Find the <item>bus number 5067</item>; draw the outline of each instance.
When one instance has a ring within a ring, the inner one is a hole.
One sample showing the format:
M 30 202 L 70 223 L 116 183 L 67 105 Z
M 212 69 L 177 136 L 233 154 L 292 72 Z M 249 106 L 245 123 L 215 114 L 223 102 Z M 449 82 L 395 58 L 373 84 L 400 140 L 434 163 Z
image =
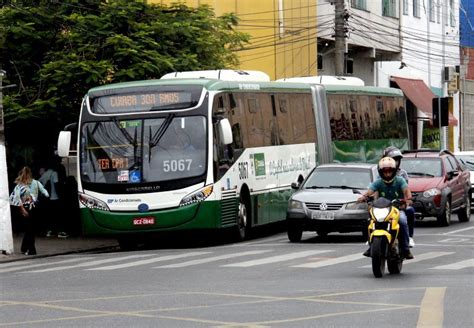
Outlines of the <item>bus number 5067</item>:
M 163 171 L 166 172 L 180 172 L 189 171 L 191 167 L 192 159 L 180 159 L 178 160 L 167 160 L 163 161 Z
M 239 170 L 239 179 L 244 179 L 248 178 L 248 163 L 246 162 L 241 162 L 238 164 Z

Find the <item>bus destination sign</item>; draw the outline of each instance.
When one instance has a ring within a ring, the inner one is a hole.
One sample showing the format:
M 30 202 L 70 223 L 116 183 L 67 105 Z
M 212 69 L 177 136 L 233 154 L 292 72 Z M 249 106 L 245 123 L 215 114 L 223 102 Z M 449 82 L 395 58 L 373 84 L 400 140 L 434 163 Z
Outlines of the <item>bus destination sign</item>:
M 162 92 L 139 93 L 135 94 L 121 94 L 99 97 L 94 100 L 94 112 L 111 113 L 138 112 L 174 108 L 172 109 L 190 107 L 192 100 L 192 92 L 174 91 L 164 91 Z

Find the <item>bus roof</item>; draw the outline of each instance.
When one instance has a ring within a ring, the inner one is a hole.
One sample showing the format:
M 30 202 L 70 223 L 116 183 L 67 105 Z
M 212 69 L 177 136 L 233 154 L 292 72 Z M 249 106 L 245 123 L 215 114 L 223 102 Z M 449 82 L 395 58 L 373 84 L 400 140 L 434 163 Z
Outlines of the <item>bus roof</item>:
M 174 72 L 163 75 L 161 79 L 191 78 L 200 78 L 215 79 L 227 81 L 270 81 L 270 77 L 265 73 L 260 71 L 250 70 L 239 70 L 222 69 L 218 70 L 208 70 L 192 71 Z
M 103 93 L 104 91 L 154 86 L 189 85 L 201 86 L 211 91 L 224 90 L 271 90 L 269 89 L 278 90 L 299 90 L 309 92 L 311 88 L 311 85 L 307 83 L 286 83 L 270 81 L 269 82 L 253 81 L 226 81 L 214 79 L 195 78 L 181 79 L 175 78 L 177 79 L 163 79 L 145 80 L 117 83 L 104 85 L 92 88 L 88 92 L 89 96 L 98 93 Z
M 276 81 L 289 82 L 296 82 L 313 83 L 327 85 L 345 85 L 360 86 L 364 86 L 365 84 L 363 80 L 357 77 L 347 76 L 337 76 L 321 75 L 316 76 L 309 76 L 297 77 L 283 78 Z
M 304 92 L 309 92 L 311 88 L 314 84 L 306 83 L 274 81 L 265 82 L 259 81 L 226 81 L 214 79 L 195 78 L 181 79 L 176 78 L 174 79 L 162 79 L 144 80 L 111 84 L 100 86 L 90 89 L 88 93 L 89 96 L 96 96 L 104 93 L 104 91 L 134 88 L 146 87 L 150 86 L 189 85 L 201 86 L 209 91 L 230 90 L 255 90 L 298 90 Z M 399 96 L 403 96 L 403 92 L 399 89 L 393 88 L 386 88 L 366 86 L 338 85 L 325 85 L 324 87 L 328 94 L 357 94 Z

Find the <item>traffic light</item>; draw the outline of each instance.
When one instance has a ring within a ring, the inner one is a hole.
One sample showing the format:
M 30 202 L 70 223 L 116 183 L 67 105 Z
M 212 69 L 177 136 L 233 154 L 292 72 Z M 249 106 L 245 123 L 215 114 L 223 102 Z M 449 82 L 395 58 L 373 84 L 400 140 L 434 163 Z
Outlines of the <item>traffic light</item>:
M 449 97 L 443 97 L 439 98 L 433 98 L 432 101 L 432 112 L 433 126 L 435 127 L 444 126 L 448 126 L 449 124 Z

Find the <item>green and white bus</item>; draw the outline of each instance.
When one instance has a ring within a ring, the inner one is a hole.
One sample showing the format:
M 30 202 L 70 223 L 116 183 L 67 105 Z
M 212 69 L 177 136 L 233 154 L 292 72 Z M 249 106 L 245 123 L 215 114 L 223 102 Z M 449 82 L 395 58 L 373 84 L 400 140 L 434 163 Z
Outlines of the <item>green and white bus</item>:
M 83 100 L 78 126 L 77 150 L 78 154 L 78 187 L 82 226 L 84 235 L 116 235 L 122 247 L 131 247 L 138 236 L 168 231 L 231 228 L 241 240 L 247 236 L 251 227 L 284 220 L 292 182 L 302 181 L 314 166 L 336 160 L 368 160 L 371 152 L 380 154 L 383 148 L 395 139 L 388 135 L 381 141 L 376 134 L 356 134 L 355 125 L 349 125 L 350 137 L 346 136 L 345 127 L 340 114 L 370 107 L 368 114 L 391 113 L 392 107 L 402 105 L 403 95 L 394 89 L 366 89 L 362 87 L 326 86 L 304 83 L 229 81 L 202 78 L 190 79 L 149 80 L 107 85 L 89 90 Z M 68 156 L 70 148 L 71 131 L 61 131 L 58 141 L 59 156 Z M 367 149 L 358 152 L 352 138 L 365 136 L 364 141 L 356 141 Z M 381 117 L 369 127 L 382 126 Z M 326 107 L 334 104 L 337 109 L 334 114 Z M 363 124 L 369 124 L 364 114 Z
M 315 85 L 273 82 L 241 82 L 206 79 L 174 79 L 141 81 L 107 85 L 91 89 L 83 100 L 78 126 L 78 185 L 82 226 L 84 235 L 116 235 L 121 245 L 128 246 L 132 235 L 177 230 L 234 228 L 238 236 L 245 239 L 250 227 L 284 220 L 292 182 L 303 179 L 316 164 L 331 161 L 327 112 L 324 106 L 324 87 Z M 64 157 L 70 152 L 71 131 L 61 131 L 58 141 L 58 153 Z

